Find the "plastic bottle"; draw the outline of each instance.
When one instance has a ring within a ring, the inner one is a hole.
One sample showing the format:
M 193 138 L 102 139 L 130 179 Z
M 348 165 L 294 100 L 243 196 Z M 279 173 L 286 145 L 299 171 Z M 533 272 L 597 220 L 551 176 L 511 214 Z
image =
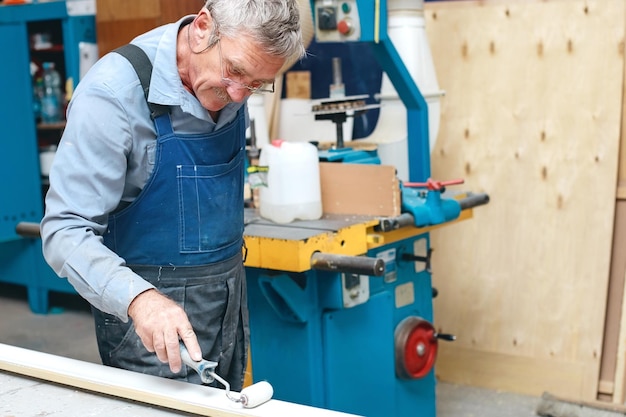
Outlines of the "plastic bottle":
M 40 123 L 41 119 L 41 114 L 42 100 L 44 96 L 44 91 L 43 80 L 41 77 L 37 77 L 34 81 L 33 88 L 33 102 L 34 110 L 33 108 L 34 113 L 35 121 Z
M 61 113 L 63 98 L 61 87 L 61 79 L 59 73 L 56 71 L 54 62 L 43 62 L 43 74 L 44 94 L 41 101 L 41 117 L 43 123 L 55 123 L 61 121 Z
M 322 209 L 318 153 L 316 147 L 309 143 L 303 142 L 290 142 L 275 140 L 271 144 L 267 144 L 262 148 L 259 162 L 261 166 L 268 166 L 267 187 L 261 187 L 259 196 L 261 216 L 277 223 L 289 223 L 296 219 L 307 220 L 319 219 L 322 215 Z

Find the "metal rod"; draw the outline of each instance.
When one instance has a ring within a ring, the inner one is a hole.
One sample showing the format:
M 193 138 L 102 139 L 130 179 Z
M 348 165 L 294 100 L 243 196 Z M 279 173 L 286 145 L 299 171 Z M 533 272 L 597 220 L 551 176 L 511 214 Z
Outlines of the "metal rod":
M 34 238 L 40 238 L 40 227 L 39 223 L 31 222 L 21 222 L 16 225 L 15 230 L 17 234 L 23 237 Z
M 340 122 L 336 122 L 336 127 L 337 143 L 336 145 L 337 149 L 343 149 L 344 147 L 343 128 L 343 124 Z
M 412 226 L 416 223 L 413 215 L 409 213 L 403 213 L 396 217 L 392 217 L 384 218 L 380 219 L 379 225 L 375 226 L 375 230 L 378 231 L 386 232 L 408 226 Z
M 460 205 L 462 210 L 475 207 L 481 205 L 488 204 L 490 199 L 488 194 L 483 193 L 477 194 L 471 193 L 466 197 L 459 200 Z
M 344 85 L 343 84 L 342 75 L 342 69 L 341 58 L 337 57 L 333 57 L 332 60 L 333 85 L 338 86 Z
M 373 258 L 362 256 L 352 256 L 331 254 L 316 252 L 311 257 L 311 267 L 314 269 L 339 272 L 344 273 L 353 273 L 362 275 L 383 276 L 385 269 L 385 264 L 382 258 Z

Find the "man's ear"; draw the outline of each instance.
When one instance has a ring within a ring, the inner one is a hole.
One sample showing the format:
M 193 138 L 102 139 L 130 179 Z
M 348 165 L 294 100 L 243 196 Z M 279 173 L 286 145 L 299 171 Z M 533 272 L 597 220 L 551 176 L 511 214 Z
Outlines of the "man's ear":
M 199 13 L 195 20 L 196 27 L 195 30 L 199 39 L 203 39 L 208 38 L 210 34 L 213 29 L 213 21 L 212 17 L 206 8 L 202 8 Z

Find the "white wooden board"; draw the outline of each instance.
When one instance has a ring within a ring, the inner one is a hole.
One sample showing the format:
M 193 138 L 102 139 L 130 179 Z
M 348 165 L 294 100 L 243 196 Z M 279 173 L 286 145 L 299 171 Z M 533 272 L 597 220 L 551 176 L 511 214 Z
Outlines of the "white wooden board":
M 225 417 L 253 416 L 258 417 L 348 417 L 354 415 L 276 400 L 271 400 L 253 409 L 245 409 L 228 399 L 223 390 L 143 374 L 57 356 L 3 344 L 0 344 L 0 369 L 11 372 L 90 391 L 204 416 Z

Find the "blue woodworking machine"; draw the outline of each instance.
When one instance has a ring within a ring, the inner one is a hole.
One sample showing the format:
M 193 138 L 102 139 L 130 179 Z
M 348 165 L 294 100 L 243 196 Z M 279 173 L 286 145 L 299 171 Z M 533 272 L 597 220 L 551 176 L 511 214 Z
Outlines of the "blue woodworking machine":
M 437 333 L 433 324 L 431 272 L 429 231 L 436 225 L 471 217 L 471 207 L 488 201 L 485 196 L 456 199 L 444 198 L 445 184 L 431 181 L 427 105 L 416 84 L 387 35 L 387 0 L 316 0 L 312 2 L 317 42 L 365 42 L 369 45 L 406 106 L 410 184 L 401 186 L 403 197 L 403 213 L 397 218 L 325 215 L 317 221 L 297 221 L 283 226 L 255 217 L 254 211 L 247 211 L 246 242 L 248 253 L 246 261 L 251 327 L 252 376 L 254 380 L 269 380 L 278 399 L 372 417 L 435 417 L 435 376 L 433 371 L 439 339 L 453 340 L 454 336 Z

